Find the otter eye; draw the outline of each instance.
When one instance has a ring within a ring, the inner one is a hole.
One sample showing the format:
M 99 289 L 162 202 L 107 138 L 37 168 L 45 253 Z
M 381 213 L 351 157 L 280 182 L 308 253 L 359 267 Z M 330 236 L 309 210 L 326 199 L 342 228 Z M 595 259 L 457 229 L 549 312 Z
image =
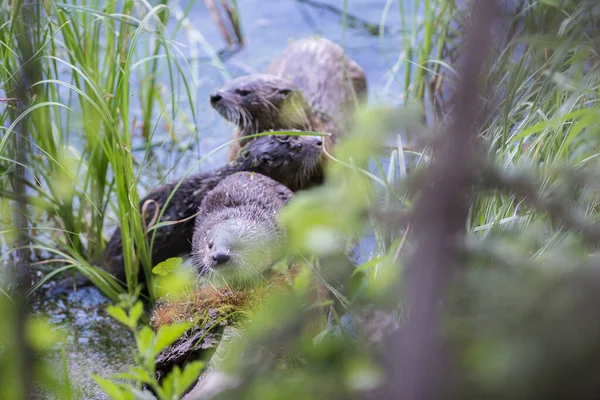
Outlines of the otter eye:
M 243 97 L 247 96 L 247 95 L 251 94 L 251 91 L 248 90 L 238 89 L 237 88 L 236 93 L 239 95 Z
M 272 160 L 272 159 L 269 155 L 265 155 L 260 157 L 260 163 L 263 164 L 270 164 Z
M 215 243 L 211 240 L 207 243 L 208 249 L 212 249 L 212 248 L 214 244 Z
M 279 92 L 281 95 L 288 96 L 292 93 L 292 90 L 290 89 L 280 89 Z

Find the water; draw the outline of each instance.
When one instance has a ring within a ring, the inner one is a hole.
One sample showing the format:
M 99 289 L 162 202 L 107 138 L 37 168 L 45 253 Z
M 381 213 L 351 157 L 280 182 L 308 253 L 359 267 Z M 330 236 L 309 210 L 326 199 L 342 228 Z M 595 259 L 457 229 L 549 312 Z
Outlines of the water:
M 384 30 L 386 34 L 381 37 L 376 35 L 386 4 L 386 0 L 348 0 L 348 13 L 358 19 L 349 19 L 349 25 L 344 34 L 341 15 L 335 10 L 344 7 L 341 0 L 306 1 L 284 0 L 239 0 L 245 47 L 224 63 L 226 72 L 211 64 L 196 39 L 199 32 L 217 50 L 225 44 L 203 2 L 194 2 L 188 17 L 190 28 L 181 30 L 174 36 L 188 60 L 190 66 L 189 73 L 195 84 L 194 105 L 197 115 L 197 125 L 191 129 L 179 118 L 176 122 L 177 139 L 183 144 L 190 143 L 190 148 L 184 151 L 169 144 L 156 147 L 153 152 L 154 159 L 148 163 L 140 183 L 140 190 L 143 195 L 162 181 L 180 178 L 194 164 L 216 146 L 228 141 L 233 130 L 209 105 L 209 93 L 222 86 L 228 74 L 233 77 L 245 74 L 264 71 L 271 60 L 282 51 L 290 39 L 296 39 L 318 34 L 344 45 L 347 53 L 363 67 L 367 76 L 371 102 L 382 100 L 397 105 L 402 99 L 401 85 L 388 73 L 401 54 L 400 17 L 397 2 L 391 3 Z M 132 342 L 130 333 L 106 316 L 105 307 L 108 302 L 93 287 L 52 303 L 45 302 L 39 306 L 56 323 L 66 327 L 71 334 L 68 340 L 68 359 L 73 383 L 84 390 L 85 398 L 106 398 L 89 377 L 90 372 L 106 377 L 124 369 L 131 362 Z M 225 148 L 205 159 L 198 169 L 213 169 L 225 163 L 227 153 Z M 168 131 L 161 121 L 153 141 L 170 143 Z M 191 110 L 182 93 L 178 101 L 180 113 L 191 119 Z M 160 72 L 165 90 L 169 87 L 168 71 L 163 67 Z M 186 8 L 188 3 L 169 2 L 175 13 Z M 141 119 L 140 105 L 132 96 L 132 107 L 137 118 Z M 135 134 L 135 145 L 144 146 L 138 129 Z M 177 23 L 173 15 L 167 27 L 172 32 Z M 132 93 L 137 93 L 135 77 L 132 83 Z M 141 158 L 144 151 L 139 151 L 135 154 Z
M 64 341 L 68 364 L 69 374 L 72 383 L 80 392 L 85 399 L 109 399 L 91 378 L 91 374 L 97 374 L 105 378 L 124 370 L 127 366 L 131 364 L 134 347 L 133 337 L 128 330 L 107 315 L 106 308 L 110 302 L 94 287 L 80 289 L 65 296 L 49 298 L 38 300 L 33 309 L 47 316 L 53 325 L 64 329 L 68 334 Z M 60 354 L 56 354 L 56 372 L 62 377 L 62 362 Z
M 245 47 L 224 63 L 225 71 L 212 64 L 195 39 L 199 33 L 216 50 L 224 48 L 225 43 L 203 2 L 194 2 L 187 17 L 190 27 L 183 26 L 175 35 L 174 39 L 186 53 L 190 68 L 188 77 L 196 83 L 194 106 L 197 116 L 196 131 L 192 131 L 188 125 L 177 124 L 176 135 L 182 145 L 190 144 L 190 148 L 183 153 L 164 146 L 154 153 L 155 160 L 145 175 L 152 178 L 142 182 L 142 194 L 159 184 L 157 179 L 170 180 L 179 178 L 216 147 L 229 141 L 234 129 L 209 106 L 209 94 L 222 86 L 228 75 L 232 77 L 264 71 L 275 56 L 283 50 L 290 40 L 302 38 L 317 34 L 344 45 L 348 55 L 359 63 L 366 72 L 371 102 L 382 100 L 397 105 L 402 99 L 402 85 L 391 78 L 389 72 L 401 53 L 400 16 L 396 0 L 391 3 L 385 24 L 385 35 L 380 37 L 366 29 L 378 31 L 387 0 L 354 0 L 348 2 L 348 14 L 361 20 L 357 21 L 350 19 L 352 23 L 344 32 L 342 26 L 342 1 L 286 0 L 246 0 L 239 3 Z M 223 164 L 226 159 L 226 147 L 204 159 L 198 170 L 211 170 Z M 192 114 L 186 97 L 182 92 L 179 104 L 180 112 L 190 119 Z M 172 143 L 168 133 L 160 123 L 154 140 Z M 186 10 L 187 3 L 169 3 L 176 15 L 179 10 Z M 174 17 L 166 27 L 171 33 L 175 30 L 177 22 Z M 163 64 L 163 82 L 166 90 L 168 83 L 168 72 Z M 138 134 L 139 147 L 145 146 L 143 141 Z M 143 158 L 143 149 L 136 154 Z M 153 175 L 153 169 L 159 171 L 159 175 Z M 141 120 L 141 111 L 136 116 Z

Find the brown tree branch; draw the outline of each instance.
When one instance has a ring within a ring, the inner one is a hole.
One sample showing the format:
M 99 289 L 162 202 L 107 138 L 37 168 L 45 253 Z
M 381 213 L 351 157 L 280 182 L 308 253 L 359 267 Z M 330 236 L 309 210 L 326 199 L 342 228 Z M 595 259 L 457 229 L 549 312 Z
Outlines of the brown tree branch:
M 434 149 L 434 158 L 428 170 L 421 193 L 414 210 L 413 227 L 417 245 L 415 251 L 408 260 L 405 279 L 409 311 L 408 325 L 390 338 L 384 359 L 388 377 L 387 384 L 377 393 L 378 398 L 397 398 L 399 394 L 403 400 L 439 399 L 442 395 L 440 382 L 445 370 L 441 332 L 442 310 L 440 302 L 444 297 L 453 269 L 457 267 L 458 255 L 455 241 L 464 234 L 471 190 L 474 181 L 477 162 L 478 133 L 477 122 L 481 120 L 480 90 L 477 80 L 483 69 L 491 39 L 490 28 L 498 5 L 493 1 L 480 1 L 472 1 L 470 23 L 466 30 L 462 67 L 459 72 L 460 80 L 453 99 L 454 107 L 452 122 Z

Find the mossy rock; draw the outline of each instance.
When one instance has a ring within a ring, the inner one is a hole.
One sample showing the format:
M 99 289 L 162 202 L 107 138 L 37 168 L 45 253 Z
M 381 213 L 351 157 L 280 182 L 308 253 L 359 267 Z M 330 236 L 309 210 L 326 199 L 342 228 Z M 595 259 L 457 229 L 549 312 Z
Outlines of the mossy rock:
M 219 343 L 225 327 L 229 326 L 242 328 L 255 306 L 261 303 L 267 296 L 276 292 L 285 292 L 291 290 L 292 275 L 275 273 L 262 283 L 246 288 L 240 288 L 205 286 L 179 297 L 171 299 L 164 299 L 158 303 L 152 313 L 151 320 L 151 327 L 156 330 L 162 326 L 182 322 L 190 322 L 194 324 L 193 328 L 189 330 L 170 346 L 163 350 L 156 358 L 155 362 L 156 374 L 159 381 L 171 371 L 174 366 L 182 366 L 187 362 L 203 358 L 208 359 L 212 354 Z

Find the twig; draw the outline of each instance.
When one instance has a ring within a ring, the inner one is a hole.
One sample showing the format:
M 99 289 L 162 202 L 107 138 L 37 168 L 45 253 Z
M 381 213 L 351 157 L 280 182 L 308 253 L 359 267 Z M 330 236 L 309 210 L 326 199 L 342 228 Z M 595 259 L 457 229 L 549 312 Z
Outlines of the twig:
M 368 22 L 352 14 L 346 13 L 345 16 L 350 26 L 360 26 L 371 35 L 375 36 L 379 35 L 380 30 L 380 25 Z M 340 8 L 333 5 L 324 3 L 314 0 L 295 0 L 299 3 L 330 12 L 331 13 L 340 16 L 344 14 L 344 10 Z M 381 28 L 384 34 L 389 34 L 389 28 L 383 25 Z
M 218 2 L 223 9 L 229 23 L 227 27 L 215 1 L 216 0 L 205 0 L 205 5 L 209 10 L 213 19 L 226 43 L 228 48 L 234 48 L 243 45 L 243 39 L 241 35 L 241 30 L 239 24 L 239 20 L 237 20 L 229 5 L 227 4 L 225 0 L 221 0 Z M 235 35 L 235 40 L 231 37 Z

